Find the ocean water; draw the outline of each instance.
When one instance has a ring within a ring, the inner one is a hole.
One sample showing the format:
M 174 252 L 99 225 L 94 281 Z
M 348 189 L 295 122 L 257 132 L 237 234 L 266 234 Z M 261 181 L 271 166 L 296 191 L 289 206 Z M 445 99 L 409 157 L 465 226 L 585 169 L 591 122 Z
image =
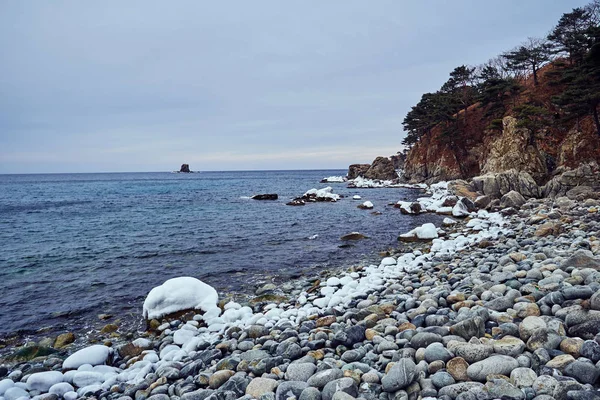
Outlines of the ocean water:
M 191 174 L 143 173 L 0 175 L 0 323 L 0 337 L 16 333 L 23 336 L 85 330 L 98 321 L 97 314 L 107 313 L 126 320 L 141 321 L 142 302 L 149 290 L 174 276 L 194 276 L 212 285 L 220 292 L 251 292 L 260 284 L 314 276 L 324 269 L 336 269 L 380 260 L 379 252 L 397 246 L 397 235 L 440 217 L 427 215 L 405 216 L 388 204 L 403 199 L 411 200 L 423 195 L 419 190 L 394 188 L 378 189 L 348 189 L 345 184 L 319 184 L 320 178 L 345 174 L 345 170 L 312 171 L 204 172 Z M 286 202 L 312 188 L 329 186 L 345 197 L 336 203 L 319 203 L 298 207 L 285 206 Z M 344 248 L 340 236 L 354 230 L 370 237 Z M 247 198 L 257 193 L 278 193 L 278 201 L 258 201 Z M 381 215 L 358 209 L 357 205 L 366 200 L 372 201 Z M 351 200 L 358 193 L 364 200 Z

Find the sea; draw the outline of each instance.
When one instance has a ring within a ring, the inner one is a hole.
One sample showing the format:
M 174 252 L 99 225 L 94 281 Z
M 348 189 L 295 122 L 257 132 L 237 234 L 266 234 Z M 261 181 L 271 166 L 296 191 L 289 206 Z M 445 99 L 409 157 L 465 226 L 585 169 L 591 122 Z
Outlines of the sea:
M 346 175 L 346 170 L 303 170 L 299 171 L 254 171 L 182 173 L 99 173 L 0 175 L 0 338 L 49 336 L 67 332 L 88 332 L 100 326 L 99 314 L 113 315 L 118 321 L 141 325 L 143 299 L 152 288 L 173 277 L 193 276 L 211 285 L 221 294 L 252 293 L 261 285 L 317 277 L 324 271 L 338 271 L 352 266 L 379 263 L 381 252 L 398 247 L 397 236 L 426 222 L 436 222 L 437 215 L 404 216 L 392 204 L 400 200 L 413 200 L 424 195 L 421 190 L 402 188 L 353 189 L 342 183 L 320 184 L 323 177 Z M 286 202 L 313 188 L 327 187 L 344 197 L 336 203 L 315 203 L 302 206 L 287 206 Z M 350 232 L 360 232 L 369 238 L 345 243 L 339 237 Z M 277 193 L 280 199 L 273 201 L 250 200 L 252 194 Z M 356 207 L 367 199 L 374 204 L 374 210 L 361 210 Z M 362 201 L 352 200 L 354 195 L 362 196 Z

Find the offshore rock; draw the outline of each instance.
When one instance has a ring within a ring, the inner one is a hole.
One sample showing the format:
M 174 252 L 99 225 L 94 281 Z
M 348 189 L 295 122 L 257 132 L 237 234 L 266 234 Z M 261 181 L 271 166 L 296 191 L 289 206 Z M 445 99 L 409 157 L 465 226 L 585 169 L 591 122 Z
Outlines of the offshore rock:
M 349 166 L 349 169 L 347 174 L 347 178 L 350 180 L 354 179 L 360 176 L 364 176 L 365 172 L 372 166 L 369 164 L 353 164 Z
M 370 166 L 364 173 L 364 178 L 376 180 L 393 180 L 398 178 L 398 175 L 391 160 L 386 157 L 377 157 Z

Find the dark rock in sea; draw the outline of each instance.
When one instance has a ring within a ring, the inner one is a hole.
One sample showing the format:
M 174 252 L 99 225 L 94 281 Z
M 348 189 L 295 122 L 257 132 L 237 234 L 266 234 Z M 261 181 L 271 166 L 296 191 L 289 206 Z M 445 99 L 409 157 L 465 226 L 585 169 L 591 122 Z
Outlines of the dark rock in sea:
M 255 200 L 276 200 L 278 199 L 278 195 L 276 194 L 258 194 L 251 197 L 251 198 Z
M 364 235 L 357 232 L 352 232 L 341 237 L 341 240 L 347 241 L 350 240 L 359 240 L 368 238 L 368 237 Z
M 186 173 L 191 173 L 190 169 L 189 168 L 189 164 L 182 164 L 179 172 Z
M 305 205 L 305 201 L 301 199 L 295 199 L 287 203 L 286 204 L 286 205 L 293 206 L 303 206 Z
M 395 170 L 394 166 L 392 162 L 389 158 L 385 157 L 377 157 L 370 166 L 367 171 L 364 172 L 364 177 L 368 179 L 385 180 L 391 180 L 398 179 L 398 175 Z

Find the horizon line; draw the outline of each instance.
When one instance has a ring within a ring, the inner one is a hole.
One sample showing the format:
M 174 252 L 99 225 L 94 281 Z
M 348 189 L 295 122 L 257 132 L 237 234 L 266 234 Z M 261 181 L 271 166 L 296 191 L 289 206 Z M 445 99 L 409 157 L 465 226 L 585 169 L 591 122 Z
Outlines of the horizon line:
M 0 173 L 0 175 L 48 175 L 71 174 L 113 174 L 136 173 L 179 173 L 183 174 L 212 172 L 275 172 L 298 171 L 331 171 L 346 170 L 349 168 L 345 167 L 346 168 L 309 168 L 305 169 L 301 168 L 295 169 L 259 169 L 237 170 L 193 170 L 189 173 L 174 170 L 168 171 L 107 171 L 85 172 L 30 172 Z

